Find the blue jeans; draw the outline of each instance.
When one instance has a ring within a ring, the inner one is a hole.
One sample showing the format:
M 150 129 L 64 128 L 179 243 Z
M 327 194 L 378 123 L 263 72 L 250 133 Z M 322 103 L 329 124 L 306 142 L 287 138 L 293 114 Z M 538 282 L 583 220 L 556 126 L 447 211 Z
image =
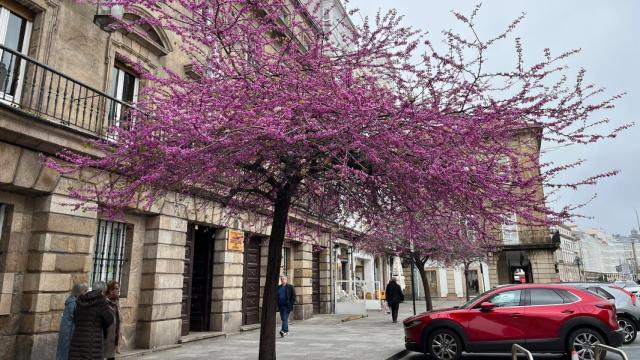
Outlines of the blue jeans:
M 281 331 L 286 333 L 289 332 L 288 325 L 289 310 L 288 307 L 279 307 L 280 319 L 281 317 L 282 324 Z

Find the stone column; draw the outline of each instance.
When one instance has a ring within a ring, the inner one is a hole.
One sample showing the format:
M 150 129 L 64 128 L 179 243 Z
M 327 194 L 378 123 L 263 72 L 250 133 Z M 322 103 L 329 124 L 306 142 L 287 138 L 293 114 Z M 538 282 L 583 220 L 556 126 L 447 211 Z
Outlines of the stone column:
M 266 283 L 266 277 L 268 258 L 268 249 L 269 239 L 267 238 L 261 242 L 260 253 L 261 258 L 260 261 L 260 308 L 262 312 L 263 295 L 264 293 L 264 287 Z M 282 274 L 282 267 L 279 273 Z
M 331 284 L 331 249 L 327 248 L 323 248 L 319 255 L 320 279 L 320 313 L 328 314 L 331 313 L 332 307 L 332 288 L 335 284 Z
M 147 219 L 143 253 L 140 296 L 138 322 L 136 332 L 137 345 L 142 348 L 151 348 L 178 343 L 181 336 L 181 310 L 185 248 L 187 225 L 187 220 L 163 215 L 156 215 Z
M 293 247 L 294 273 L 293 285 L 295 288 L 297 298 L 293 313 L 293 319 L 300 320 L 308 319 L 313 315 L 312 292 L 311 278 L 312 278 L 313 245 L 305 243 L 300 243 Z
M 457 300 L 458 297 L 456 293 L 456 285 L 454 271 L 452 268 L 447 268 L 446 272 L 447 276 L 447 287 L 448 291 L 447 296 L 447 300 Z
M 244 256 L 242 252 L 234 251 L 227 251 L 228 228 L 217 231 L 215 239 L 214 252 L 211 317 L 212 330 L 230 333 L 239 331 L 242 325 L 242 303 Z
M 96 211 L 74 211 L 72 206 L 62 205 L 76 202 L 67 196 L 55 194 L 34 199 L 34 206 L 32 232 L 29 247 L 28 263 L 23 285 L 22 314 L 17 342 L 17 359 L 31 359 L 54 358 L 60 322 L 65 300 L 69 295 L 74 282 L 87 282 L 91 264 L 91 246 L 96 233 Z

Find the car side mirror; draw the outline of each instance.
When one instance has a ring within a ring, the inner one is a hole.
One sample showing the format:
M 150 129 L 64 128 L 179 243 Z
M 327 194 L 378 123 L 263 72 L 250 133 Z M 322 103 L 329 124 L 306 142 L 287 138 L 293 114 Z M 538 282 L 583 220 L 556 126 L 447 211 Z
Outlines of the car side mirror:
M 483 311 L 488 311 L 492 310 L 495 306 L 493 303 L 489 302 L 482 302 L 480 305 L 480 310 Z

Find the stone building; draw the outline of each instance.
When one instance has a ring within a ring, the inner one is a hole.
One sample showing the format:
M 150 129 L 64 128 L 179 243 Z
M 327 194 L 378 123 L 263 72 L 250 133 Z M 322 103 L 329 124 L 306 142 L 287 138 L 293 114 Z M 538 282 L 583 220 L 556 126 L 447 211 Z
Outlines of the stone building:
M 99 204 L 92 210 L 75 210 L 69 187 L 89 186 L 106 174 L 88 171 L 74 175 L 63 175 L 42 165 L 42 159 L 66 149 L 98 156 L 85 142 L 104 136 L 109 125 L 118 123 L 145 83 L 123 59 L 135 59 L 152 72 L 167 67 L 186 76 L 193 76 L 188 57 L 178 51 L 177 39 L 161 29 L 144 25 L 131 32 L 106 32 L 94 20 L 96 7 L 71 1 L 0 0 L 0 274 L 0 359 L 53 358 L 64 303 L 74 283 L 118 279 L 121 283 L 124 350 L 158 348 L 173 345 L 193 337 L 222 332 L 231 333 L 258 323 L 266 270 L 269 227 L 259 215 L 246 213 L 230 219 L 216 202 L 171 194 L 159 200 L 146 211 L 140 203 L 132 203 L 124 218 L 114 221 L 102 215 Z M 332 224 L 324 224 L 312 238 L 287 238 L 283 254 L 282 271 L 296 288 L 298 297 L 293 316 L 298 320 L 333 311 L 336 279 L 350 279 L 361 270 L 358 262 L 345 255 L 351 246 Z M 364 256 L 362 275 L 383 283 L 388 281 L 389 265 L 380 258 Z M 144 8 L 132 8 L 122 16 L 124 21 L 152 16 Z M 295 223 L 298 219 L 294 213 L 289 221 Z
M 500 227 L 499 235 L 502 239 L 501 250 L 489 259 L 490 279 L 491 286 L 513 283 L 516 277 L 524 276 L 527 283 L 547 283 L 559 281 L 555 261 L 554 252 L 559 248 L 559 243 L 552 240 L 552 235 L 547 227 L 537 225 L 526 222 L 514 213 Z M 533 171 L 539 172 L 539 168 L 529 163 L 528 156 L 533 155 L 539 158 L 542 136 L 541 129 L 536 127 L 527 127 L 516 133 L 513 139 L 513 145 L 523 157 L 522 164 Z M 545 200 L 542 184 L 538 184 L 536 189 L 537 197 L 542 204 Z M 545 217 L 541 213 L 536 216 Z
M 584 280 L 583 268 L 583 264 L 581 244 L 574 235 L 571 227 L 564 224 L 560 224 L 552 229 L 558 232 L 560 239 L 560 248 L 555 252 L 556 261 L 556 265 L 558 269 L 559 280 L 563 282 L 572 282 Z

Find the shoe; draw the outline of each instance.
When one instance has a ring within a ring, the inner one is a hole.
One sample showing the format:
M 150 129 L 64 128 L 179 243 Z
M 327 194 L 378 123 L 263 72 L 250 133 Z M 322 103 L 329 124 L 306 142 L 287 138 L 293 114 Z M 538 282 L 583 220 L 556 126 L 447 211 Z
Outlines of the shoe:
M 393 323 L 397 323 L 397 320 L 393 320 Z
M 283 333 L 284 335 L 282 336 L 288 336 L 289 334 L 289 332 L 285 332 Z
M 281 337 L 284 337 L 285 335 L 286 334 L 282 331 L 279 332 L 279 333 Z

